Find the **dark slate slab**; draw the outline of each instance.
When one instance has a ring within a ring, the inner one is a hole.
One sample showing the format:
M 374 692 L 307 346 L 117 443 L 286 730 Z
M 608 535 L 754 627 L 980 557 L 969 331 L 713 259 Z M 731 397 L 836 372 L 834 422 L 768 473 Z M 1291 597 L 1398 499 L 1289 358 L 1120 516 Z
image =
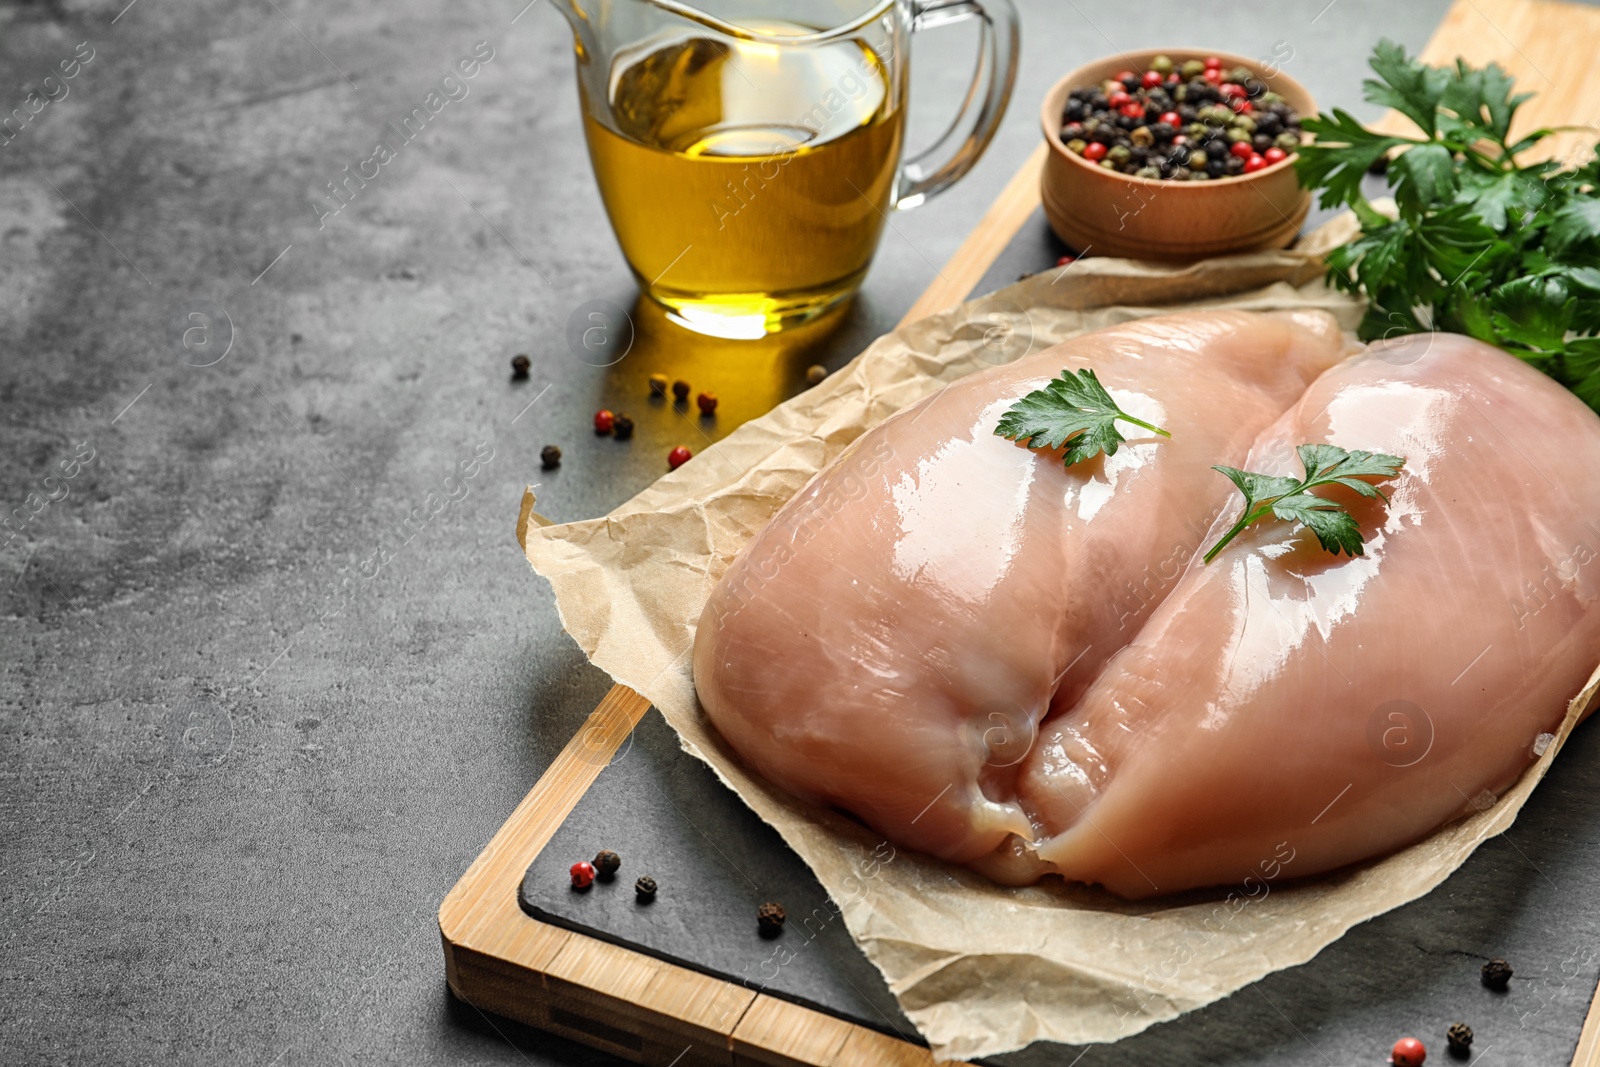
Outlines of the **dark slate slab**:
M 911 1040 L 919 1040 L 876 970 L 853 943 L 826 892 L 803 861 L 700 762 L 682 751 L 670 727 L 652 711 L 527 872 L 518 898 L 522 908 L 538 919 L 611 941 Z M 578 892 L 571 887 L 569 867 L 607 847 L 622 855 L 622 867 L 615 878 Z M 782 933 L 771 940 L 759 935 L 756 914 L 763 902 L 781 903 L 789 916 Z M 633 886 L 639 875 L 651 875 L 660 886 L 653 903 L 640 903 Z
M 1496 1067 L 1567 1065 L 1600 974 L 1600 725 L 1580 728 L 1509 833 L 1491 841 L 1432 894 L 1359 927 L 1304 966 L 1275 974 L 1209 1007 L 1112 1045 L 1071 1048 L 1046 1044 L 994 1060 L 1008 1067 L 1129 1064 L 1154 1067 L 1382 1064 L 1397 1037 L 1415 1035 L 1429 1045 L 1431 1062 L 1449 1063 L 1443 1032 L 1455 1021 L 1467 1021 L 1478 1035 L 1470 1062 Z M 879 977 L 836 918 L 799 927 L 795 920 L 813 909 L 828 919 L 825 893 L 807 867 L 700 762 L 682 752 L 665 721 L 652 711 L 527 873 L 520 895 L 523 908 L 542 919 L 837 1014 L 860 1024 L 917 1039 Z M 617 881 L 582 893 L 571 891 L 567 868 L 607 846 L 623 856 Z M 758 937 L 754 912 L 765 899 L 785 903 L 791 926 L 776 942 Z M 1508 992 L 1496 994 L 1480 985 L 1479 967 L 1494 954 L 1509 958 L 1518 973 Z M 662 888 L 653 905 L 636 904 L 632 883 L 640 873 L 655 876 Z M 775 952 L 791 950 L 792 960 L 779 966 Z

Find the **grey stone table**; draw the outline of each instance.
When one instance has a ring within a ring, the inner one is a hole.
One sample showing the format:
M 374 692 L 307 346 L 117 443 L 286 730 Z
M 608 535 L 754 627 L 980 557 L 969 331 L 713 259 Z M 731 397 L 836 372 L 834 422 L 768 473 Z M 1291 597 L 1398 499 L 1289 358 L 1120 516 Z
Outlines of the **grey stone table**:
M 1062 70 L 1114 49 L 1187 38 L 1285 61 L 1324 103 L 1355 107 L 1365 53 L 1380 33 L 1420 46 L 1446 5 L 1352 0 L 1298 4 L 1023 2 L 1024 52 L 1015 105 L 987 158 L 956 191 L 894 221 L 862 296 L 831 335 L 802 337 L 782 352 L 684 341 L 642 310 L 635 352 L 609 370 L 576 359 L 564 339 L 569 317 L 590 300 L 632 306 L 634 292 L 601 210 L 582 145 L 567 29 L 549 0 L 487 3 L 107 0 L 0 0 L 0 115 L 10 114 L 65 59 L 77 74 L 0 142 L 0 501 L 13 517 L 0 556 L 0 1059 L 7 1063 L 603 1062 L 591 1052 L 457 1005 L 446 992 L 434 911 L 443 895 L 609 685 L 560 631 L 548 591 L 528 572 L 511 537 L 523 484 L 541 481 L 541 510 L 563 521 L 607 512 L 658 476 L 671 445 L 704 443 L 797 389 L 808 362 L 837 366 L 896 321 L 1036 142 L 1036 100 Z M 493 52 L 469 86 L 336 214 L 325 191 L 481 41 Z M 932 137 L 965 85 L 971 38 L 941 29 L 917 41 L 912 139 Z M 640 402 L 643 377 L 660 368 L 723 396 L 717 420 L 695 424 Z M 631 445 L 593 438 L 587 420 L 599 406 L 633 408 L 640 427 Z M 536 457 L 547 442 L 567 450 L 561 470 L 541 475 Z M 508 358 L 532 355 L 531 381 L 509 382 Z

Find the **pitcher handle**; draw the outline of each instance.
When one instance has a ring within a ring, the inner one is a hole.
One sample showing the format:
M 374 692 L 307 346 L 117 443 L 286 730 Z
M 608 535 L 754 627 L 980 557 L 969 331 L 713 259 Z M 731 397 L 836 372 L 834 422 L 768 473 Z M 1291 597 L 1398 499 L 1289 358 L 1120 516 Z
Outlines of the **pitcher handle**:
M 911 30 L 915 31 L 972 18 L 981 20 L 979 61 L 964 101 L 950 126 L 931 146 L 904 161 L 897 186 L 896 209 L 911 209 L 951 186 L 972 168 L 990 143 L 1006 110 L 1016 81 L 1019 46 L 1019 21 L 1011 0 L 913 0 Z M 933 165 L 926 161 L 940 159 L 944 161 Z

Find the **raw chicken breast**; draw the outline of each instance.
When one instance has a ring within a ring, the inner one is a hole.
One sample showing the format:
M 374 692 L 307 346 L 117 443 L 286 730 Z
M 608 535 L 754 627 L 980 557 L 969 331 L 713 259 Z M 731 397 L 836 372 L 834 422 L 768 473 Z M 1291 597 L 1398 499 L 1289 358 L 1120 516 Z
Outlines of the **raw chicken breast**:
M 1317 491 L 1352 503 L 1368 540 L 1363 558 L 1329 555 L 1304 528 L 1274 521 L 1247 530 L 1206 566 L 1194 561 L 1133 642 L 1114 658 L 1084 694 L 1048 722 L 1018 784 L 1044 868 L 1018 843 L 983 866 L 1002 880 L 1028 881 L 1045 868 L 1134 898 L 1256 878 L 1308 876 L 1399 849 L 1474 807 L 1486 807 L 1526 769 L 1600 658 L 1600 420 L 1568 391 L 1498 349 L 1462 337 L 1425 335 L 1378 347 L 1329 371 L 1253 445 L 1244 469 L 1302 477 L 1295 444 L 1322 442 L 1406 457 L 1402 475 L 1384 484 L 1391 503 L 1359 500 L 1350 490 Z M 1237 520 L 1237 503 L 1211 529 L 1208 546 Z
M 714 590 L 699 624 L 694 653 L 694 684 L 713 723 L 749 765 L 794 794 L 852 812 L 898 843 L 955 861 L 971 862 L 1033 828 L 1015 798 L 1015 779 L 1053 697 L 1080 693 L 1109 657 L 1130 639 L 1181 570 L 1231 489 L 1207 464 L 1242 461 L 1249 443 L 1344 353 L 1344 341 L 1326 315 L 1268 316 L 1241 312 L 1210 312 L 1148 319 L 1088 334 L 1030 357 L 958 381 L 870 431 L 783 508 L 741 554 Z M 1125 411 L 1172 432 L 1170 441 L 1122 424 L 1130 439 L 1117 453 L 1064 469 L 1059 453 L 1040 454 L 993 434 L 1005 408 L 1063 370 L 1091 367 Z

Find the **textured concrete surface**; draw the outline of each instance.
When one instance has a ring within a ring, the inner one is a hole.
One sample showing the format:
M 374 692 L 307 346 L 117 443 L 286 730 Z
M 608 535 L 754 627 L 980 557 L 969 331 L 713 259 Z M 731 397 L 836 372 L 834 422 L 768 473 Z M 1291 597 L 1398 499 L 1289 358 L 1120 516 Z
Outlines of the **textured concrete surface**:
M 455 1005 L 446 993 L 434 915 L 439 900 L 608 685 L 559 631 L 548 593 L 528 572 L 510 536 L 523 484 L 541 481 L 541 509 L 557 520 L 601 514 L 650 483 L 672 444 L 704 442 L 797 388 L 807 362 L 841 363 L 907 308 L 1036 141 L 1036 100 L 1061 71 L 1109 50 L 1189 38 L 1284 61 L 1325 104 L 1356 105 L 1364 53 L 1381 32 L 1420 45 L 1445 3 L 1087 5 L 1029 0 L 1017 101 L 994 148 L 965 185 L 893 222 L 863 296 L 835 331 L 776 352 L 678 339 L 640 312 L 634 351 L 610 370 L 584 364 L 566 346 L 567 320 L 591 300 L 631 306 L 634 292 L 602 214 L 582 146 L 567 33 L 551 3 L 94 0 L 0 1 L 0 114 L 26 109 L 0 150 L 0 503 L 12 518 L 0 554 L 0 1058 L 9 1063 L 602 1062 L 589 1052 Z M 494 51 L 468 87 L 334 216 L 324 192 L 481 41 Z M 971 38 L 952 28 L 917 41 L 912 139 L 931 137 L 960 96 Z M 660 367 L 723 396 L 719 419 L 703 423 L 642 401 L 644 376 Z M 593 439 L 587 418 L 601 404 L 632 410 L 640 427 L 631 445 Z M 553 441 L 568 451 L 561 471 L 541 475 L 537 451 Z M 530 382 L 508 381 L 508 357 L 523 350 L 535 360 Z

